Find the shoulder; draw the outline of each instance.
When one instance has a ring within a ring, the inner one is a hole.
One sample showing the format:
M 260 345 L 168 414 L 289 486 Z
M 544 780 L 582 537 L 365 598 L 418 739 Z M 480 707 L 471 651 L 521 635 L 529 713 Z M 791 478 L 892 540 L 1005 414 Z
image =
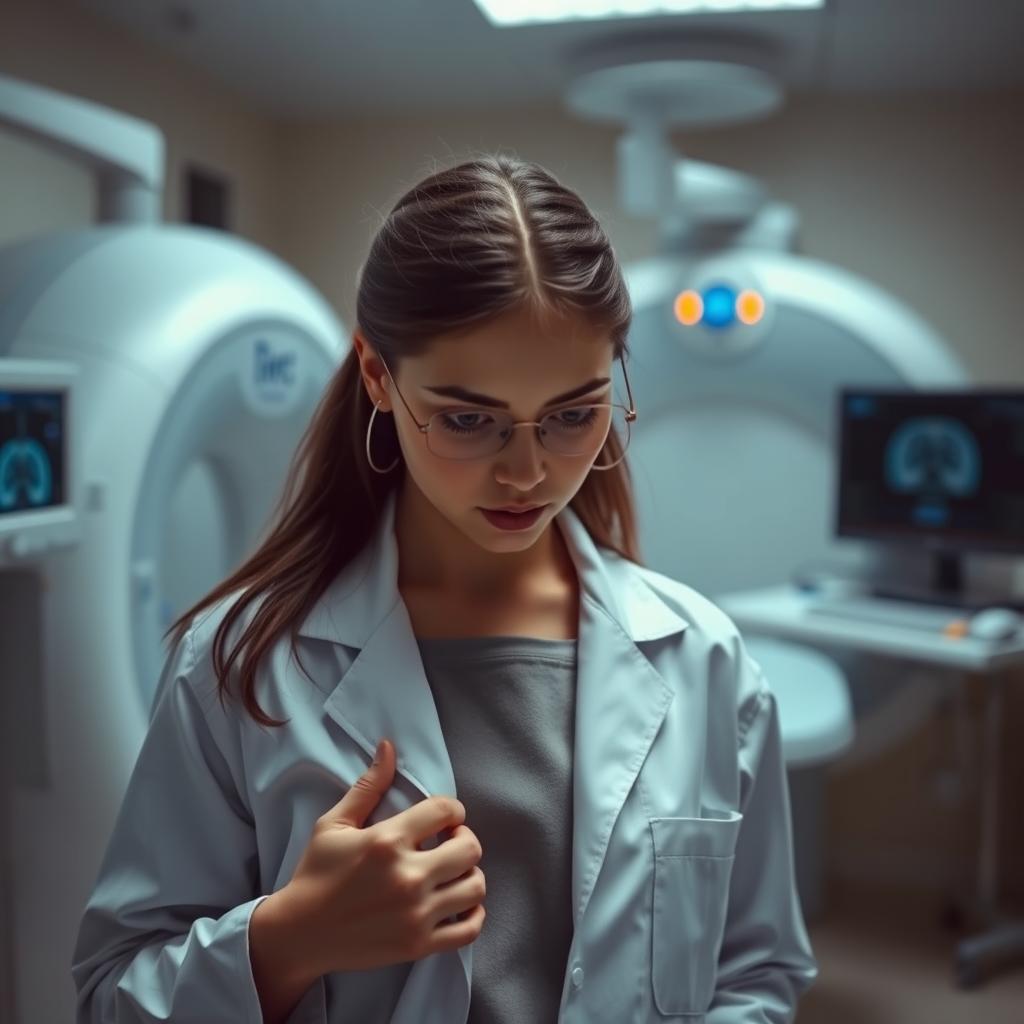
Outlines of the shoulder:
M 765 706 L 769 698 L 769 691 L 760 665 L 752 655 L 746 641 L 734 620 L 710 598 L 694 588 L 665 574 L 634 563 L 628 563 L 635 578 L 652 591 L 675 613 L 688 623 L 683 642 L 684 651 L 688 647 L 687 664 L 692 670 L 698 660 L 707 673 L 709 689 L 721 695 L 728 694 L 729 703 L 736 707 L 741 733 Z
M 188 666 L 188 675 L 192 688 L 206 708 L 217 695 L 218 685 L 214 657 L 218 633 L 222 633 L 222 656 L 217 659 L 225 662 L 244 635 L 256 616 L 263 600 L 262 595 L 242 606 L 245 590 L 240 588 L 214 601 L 194 616 L 180 643 L 178 651 L 172 653 Z M 239 661 L 232 666 L 232 675 L 237 674 Z M 230 616 L 231 622 L 222 630 Z M 233 615 L 236 606 L 240 611 Z
M 211 650 L 221 626 L 243 597 L 245 589 L 239 588 L 209 605 L 193 617 L 188 633 L 197 656 L 208 654 Z M 229 644 L 237 642 L 255 616 L 259 602 L 255 600 L 243 608 L 229 627 L 227 640 Z
M 709 598 L 697 590 L 678 580 L 649 568 L 631 563 L 637 577 L 672 609 L 691 626 L 695 627 L 712 642 L 730 643 L 739 637 L 739 631 L 733 620 Z
M 641 588 L 647 594 L 652 594 L 687 624 L 688 643 L 692 645 L 698 641 L 711 647 L 718 647 L 731 652 L 742 642 L 739 629 L 729 615 L 705 594 L 673 577 L 616 555 L 612 561 L 612 571 L 619 576 L 619 583 Z
M 197 614 L 191 624 L 188 638 L 193 650 L 195 671 L 195 688 L 212 702 L 206 706 L 212 711 L 214 697 L 222 711 L 241 718 L 246 726 L 253 716 L 250 711 L 241 711 L 253 700 L 266 715 L 286 721 L 298 707 L 321 706 L 343 673 L 338 673 L 339 647 L 331 643 L 327 652 L 310 652 L 292 639 L 298 624 L 295 620 L 282 621 L 277 612 L 251 629 L 270 597 L 266 590 L 250 596 L 240 588 L 222 597 Z M 250 659 L 257 657 L 243 698 L 243 667 L 248 678 Z M 264 637 L 271 634 L 270 642 L 264 645 Z

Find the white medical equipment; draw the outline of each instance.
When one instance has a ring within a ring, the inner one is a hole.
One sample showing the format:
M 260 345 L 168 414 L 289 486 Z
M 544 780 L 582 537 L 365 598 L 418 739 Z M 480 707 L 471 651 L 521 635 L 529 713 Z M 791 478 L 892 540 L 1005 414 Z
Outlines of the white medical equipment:
M 630 213 L 659 222 L 659 255 L 625 267 L 634 310 L 629 374 L 639 405 L 630 451 L 642 557 L 647 564 L 712 598 L 792 579 L 817 562 L 829 565 L 838 575 L 924 586 L 929 563 L 919 552 L 832 537 L 837 397 L 843 385 L 954 389 L 968 386 L 968 373 L 947 342 L 917 314 L 877 285 L 838 267 L 797 254 L 798 211 L 771 198 L 763 184 L 747 174 L 679 157 L 667 140 L 668 127 L 697 128 L 764 118 L 783 102 L 771 55 L 755 41 L 735 38 L 635 41 L 609 36 L 572 56 L 577 76 L 566 92 L 565 108 L 584 119 L 625 124 L 618 146 L 620 204 Z M 777 697 L 792 800 L 797 882 L 806 919 L 813 920 L 823 909 L 823 802 L 826 771 L 867 760 L 908 735 L 946 696 L 932 678 L 842 648 L 824 652 L 793 642 L 745 634 L 746 643 Z M 987 566 L 983 574 L 993 591 L 1009 592 L 1009 566 Z
M 925 572 L 910 554 L 832 538 L 835 455 L 835 402 L 838 389 L 850 382 L 904 386 L 961 385 L 967 378 L 940 338 L 911 312 L 874 285 L 819 261 L 765 248 L 745 250 L 738 243 L 736 252 L 657 257 L 626 268 L 634 309 L 629 377 L 643 401 L 630 449 L 643 558 L 652 566 L 711 597 L 788 580 L 804 563 L 825 562 L 867 579 L 911 579 Z M 894 744 L 929 714 L 943 694 L 933 681 L 845 651 L 820 652 L 796 643 L 745 635 L 747 645 L 777 696 L 792 799 L 798 885 L 808 921 L 823 911 L 823 800 L 827 765 L 843 755 L 851 765 Z M 680 295 L 710 296 L 709 309 L 719 296 L 756 295 L 764 309 L 751 327 L 737 319 L 723 326 L 680 322 Z
M 278 499 L 296 446 L 344 352 L 342 329 L 326 302 L 294 271 L 267 252 L 219 231 L 153 223 L 162 184 L 162 139 L 149 125 L 40 88 L 0 77 L 0 122 L 98 166 L 101 218 L 113 222 L 0 247 L 0 421 L 9 432 L 0 441 L 0 583 L 4 772 L 2 777 L 0 1019 L 17 1024 L 73 1020 L 75 995 L 70 970 L 75 935 L 145 730 L 167 647 L 161 637 L 171 620 L 231 572 L 257 544 Z M 62 461 L 64 502 L 55 503 Z

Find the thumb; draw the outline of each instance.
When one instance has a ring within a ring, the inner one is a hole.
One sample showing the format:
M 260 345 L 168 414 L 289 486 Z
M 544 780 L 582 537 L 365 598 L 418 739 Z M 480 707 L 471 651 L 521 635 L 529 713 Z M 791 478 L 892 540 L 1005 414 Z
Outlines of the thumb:
M 395 760 L 394 749 L 389 741 L 382 739 L 378 745 L 374 761 L 366 771 L 356 781 L 343 797 L 327 814 L 330 820 L 362 829 L 366 819 L 375 808 L 393 780 L 395 768 Z

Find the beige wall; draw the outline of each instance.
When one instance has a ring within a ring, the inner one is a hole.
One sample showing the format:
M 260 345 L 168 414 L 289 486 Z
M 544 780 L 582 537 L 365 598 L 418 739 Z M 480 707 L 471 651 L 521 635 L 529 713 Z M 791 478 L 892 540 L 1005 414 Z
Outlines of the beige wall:
M 80 97 L 152 122 L 165 133 L 167 159 L 164 216 L 167 221 L 182 221 L 181 196 L 184 163 L 190 160 L 233 180 L 235 233 L 273 250 L 277 236 L 274 123 L 230 93 L 223 85 L 75 5 L 44 0 L 4 0 L 0 17 L 0 72 Z M 65 158 L 55 156 L 37 144 L 0 129 L 0 244 L 47 230 L 77 226 L 95 221 L 92 178 Z
M 890 101 L 792 100 L 783 114 L 763 122 L 728 129 L 674 135 L 679 153 L 745 171 L 763 181 L 773 196 L 796 207 L 802 220 L 801 251 L 869 278 L 909 304 L 946 336 L 978 378 L 999 383 L 1024 382 L 1024 356 L 1015 281 L 1022 257 L 1024 146 L 1018 142 L 1024 92 L 960 100 L 929 97 Z M 655 237 L 653 226 L 619 211 L 614 177 L 616 128 L 574 121 L 551 104 L 508 114 L 311 123 L 283 128 L 282 177 L 290 191 L 280 237 L 282 254 L 311 277 L 351 328 L 354 318 L 356 273 L 374 231 L 394 199 L 437 164 L 444 166 L 475 149 L 502 149 L 539 162 L 585 198 L 603 222 L 622 260 L 650 255 Z
M 485 115 L 281 124 L 254 111 L 213 80 L 77 8 L 31 0 L 5 0 L 0 46 L 0 70 L 91 99 L 155 122 L 167 134 L 169 175 L 165 219 L 179 220 L 179 171 L 185 159 L 198 159 L 236 180 L 237 233 L 278 253 L 323 292 L 350 333 L 354 324 L 355 278 L 373 234 L 395 198 L 426 173 L 478 150 L 502 149 L 539 162 L 582 195 L 603 222 L 623 262 L 649 254 L 656 238 L 652 224 L 623 215 L 616 206 L 614 129 L 574 122 L 553 104 Z M 675 136 L 680 153 L 743 170 L 762 179 L 775 196 L 799 208 L 801 252 L 865 276 L 903 300 L 946 336 L 980 382 L 1024 384 L 1018 284 L 1024 245 L 1024 152 L 1018 127 L 1024 120 L 1024 93 L 959 98 L 954 96 L 872 100 L 793 100 L 781 115 L 763 123 Z M 932 766 L 955 739 L 950 717 L 942 717 L 868 768 L 830 778 L 828 824 L 833 877 L 868 875 L 907 886 L 957 874 L 970 882 L 978 804 L 944 805 L 929 796 Z M 0 132 L 0 242 L 93 219 L 88 177 L 62 160 Z M 1004 718 L 1004 885 L 1024 900 L 1024 797 L 1011 780 L 1024 778 L 1024 748 L 1014 740 L 1024 713 L 1024 673 L 1016 674 Z M 980 730 L 980 684 L 971 689 L 969 726 Z

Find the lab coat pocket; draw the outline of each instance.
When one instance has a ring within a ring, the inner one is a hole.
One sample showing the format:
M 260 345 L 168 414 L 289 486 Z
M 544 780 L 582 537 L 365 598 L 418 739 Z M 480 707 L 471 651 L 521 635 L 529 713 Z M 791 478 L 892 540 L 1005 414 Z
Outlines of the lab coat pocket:
M 704 809 L 702 818 L 649 818 L 654 848 L 654 877 L 652 947 L 652 981 L 655 1003 L 661 1014 L 668 1016 L 692 1016 L 702 1019 L 714 995 L 717 963 L 725 927 L 731 871 L 743 814 L 730 810 Z

